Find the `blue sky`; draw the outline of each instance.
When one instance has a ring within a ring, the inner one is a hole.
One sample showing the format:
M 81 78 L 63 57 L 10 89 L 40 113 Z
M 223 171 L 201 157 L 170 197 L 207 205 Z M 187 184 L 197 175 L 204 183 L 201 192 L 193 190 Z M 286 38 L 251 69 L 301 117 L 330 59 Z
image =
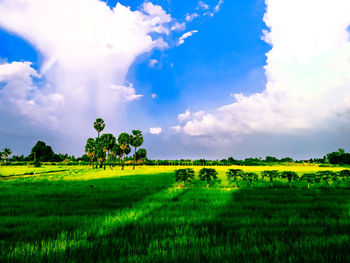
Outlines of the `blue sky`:
M 79 0 L 74 6 L 68 1 L 30 1 L 22 6 L 8 0 L 1 0 L 0 8 L 0 120 L 3 124 L 0 130 L 0 148 L 9 147 L 17 154 L 27 154 L 38 139 L 44 140 L 57 151 L 81 155 L 86 138 L 96 135 L 91 124 L 96 117 L 105 118 L 107 125 L 106 132 L 118 133 L 140 128 L 146 136 L 145 144 L 151 158 L 213 158 L 275 155 L 279 157 L 290 156 L 297 158 L 320 156 L 339 147 L 349 147 L 350 141 L 345 134 L 349 130 L 348 115 L 350 106 L 349 85 L 349 20 L 344 10 L 349 4 L 344 0 L 319 4 L 317 11 L 300 1 L 284 0 L 282 4 L 275 0 L 221 1 L 217 0 L 197 1 L 170 0 L 148 1 L 117 1 Z M 333 71 L 327 65 L 338 65 L 338 69 Z M 333 18 L 327 22 L 323 19 L 326 15 Z M 310 21 L 310 13 L 314 19 Z

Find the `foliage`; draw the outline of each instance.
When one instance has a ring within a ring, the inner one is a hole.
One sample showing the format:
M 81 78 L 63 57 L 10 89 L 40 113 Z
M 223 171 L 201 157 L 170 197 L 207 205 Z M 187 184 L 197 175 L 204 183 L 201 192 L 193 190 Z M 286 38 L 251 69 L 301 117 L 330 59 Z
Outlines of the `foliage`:
M 125 154 L 129 154 L 127 152 L 131 153 L 129 152 L 131 151 L 130 146 L 131 136 L 127 133 L 121 133 L 118 137 L 118 142 L 119 146 L 123 153 L 122 155 L 123 157 L 122 166 L 122 170 L 124 170 L 125 156 Z
M 104 120 L 101 118 L 97 118 L 93 125 L 95 129 L 98 133 L 98 138 L 100 133 L 101 132 L 104 130 L 105 126 Z
M 246 181 L 247 181 L 251 184 L 253 182 L 258 181 L 258 174 L 253 172 L 243 172 L 242 175 L 241 174 L 243 180 Z
M 310 185 L 314 184 L 316 181 L 317 176 L 316 173 L 304 173 L 300 178 L 301 181 L 305 181 L 308 182 L 308 188 L 310 188 Z
M 87 157 L 88 155 L 90 161 L 90 165 L 93 165 L 94 157 L 95 159 L 96 147 L 96 143 L 94 139 L 92 138 L 88 138 L 88 139 L 85 146 L 85 153 L 87 153 Z
M 327 154 L 326 156 L 328 160 L 331 164 L 350 164 L 350 153 L 345 153 L 344 149 L 340 148 L 337 152 L 332 152 Z
M 142 148 L 141 148 L 137 150 L 136 155 L 137 160 L 143 160 L 145 157 L 146 159 L 147 153 L 146 149 Z
M 54 153 L 51 147 L 52 146 L 46 145 L 46 143 L 42 141 L 38 141 L 34 146 L 32 149 L 30 154 L 29 157 L 30 160 L 35 161 L 35 159 L 37 159 L 41 162 L 47 162 L 62 161 L 59 157 L 59 156 Z
M 280 177 L 286 179 L 284 178 L 288 179 L 288 181 L 290 184 L 292 180 L 295 180 L 299 178 L 297 173 L 293 171 L 284 171 L 280 173 Z
M 184 182 L 182 183 L 191 182 L 193 179 L 194 181 L 194 170 L 190 168 L 187 168 L 183 169 L 179 169 L 175 170 L 175 178 L 176 182 Z
M 41 164 L 39 159 L 35 159 L 34 163 L 33 163 L 35 168 L 36 166 L 37 168 L 42 166 L 41 165 Z
M 7 160 L 10 155 L 12 155 L 12 152 L 10 148 L 4 148 L 2 152 L 0 152 L 0 158 L 4 158 L 5 160 L 5 165 L 7 162 Z
M 202 168 L 199 172 L 199 177 L 201 181 L 206 181 L 209 185 L 210 181 L 218 179 L 217 178 L 217 174 L 218 174 L 216 170 L 212 168 Z
M 238 169 L 229 169 L 226 173 L 228 180 L 230 184 L 233 183 L 236 188 L 237 186 L 237 177 L 242 177 L 243 171 L 244 170 Z
M 130 137 L 130 145 L 135 148 L 134 154 L 134 158 L 133 169 L 135 169 L 136 162 L 137 158 L 137 147 L 140 147 L 142 144 L 144 139 L 141 131 L 139 130 L 132 130 L 132 135 Z
M 319 171 L 316 173 L 316 177 L 315 177 L 317 181 L 321 181 L 322 180 L 328 184 L 332 181 L 336 181 L 337 179 L 337 173 L 334 172 L 329 170 L 322 170 L 324 171 Z

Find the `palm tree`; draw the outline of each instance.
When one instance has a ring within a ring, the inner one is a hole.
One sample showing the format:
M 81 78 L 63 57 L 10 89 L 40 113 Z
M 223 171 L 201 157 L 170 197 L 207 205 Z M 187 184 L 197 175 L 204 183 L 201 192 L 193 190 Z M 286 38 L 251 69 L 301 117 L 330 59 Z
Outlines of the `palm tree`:
M 141 131 L 139 130 L 132 130 L 132 135 L 129 137 L 131 138 L 130 145 L 134 147 L 134 160 L 133 169 L 135 169 L 136 161 L 136 153 L 137 147 L 140 147 L 142 145 L 143 141 L 143 136 Z
M 102 142 L 103 146 L 103 150 L 106 154 L 107 151 L 107 156 L 113 148 L 116 143 L 116 138 L 111 134 L 103 134 L 101 137 Z M 106 167 L 106 163 L 104 166 L 104 170 Z
M 93 161 L 95 156 L 95 146 L 96 148 L 95 140 L 92 138 L 88 138 L 88 139 L 85 146 L 85 151 L 90 159 L 90 165 L 94 166 L 93 165 Z
M 128 146 L 130 150 L 130 148 L 129 143 L 130 145 L 130 135 L 127 133 L 121 133 L 118 137 L 118 143 L 123 153 L 122 156 L 123 154 L 122 170 L 124 170 L 125 156 L 125 154 L 128 149 Z
M 94 123 L 94 127 L 98 133 L 98 137 L 99 139 L 100 132 L 103 131 L 104 127 L 105 129 L 105 124 L 103 119 L 101 118 L 97 118 L 95 122 Z
M 12 150 L 11 152 L 10 148 L 4 148 L 2 154 L 3 158 L 4 156 L 5 162 L 5 166 L 7 163 L 7 158 L 12 154 Z

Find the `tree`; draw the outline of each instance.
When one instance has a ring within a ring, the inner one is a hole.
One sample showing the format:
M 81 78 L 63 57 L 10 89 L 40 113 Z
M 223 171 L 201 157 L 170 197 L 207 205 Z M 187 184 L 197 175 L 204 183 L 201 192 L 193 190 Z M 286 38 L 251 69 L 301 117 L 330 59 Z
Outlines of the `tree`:
M 142 160 L 142 164 L 145 157 L 146 159 L 147 154 L 147 151 L 145 149 L 141 148 L 137 150 L 136 154 L 138 161 L 139 159 Z
M 136 161 L 136 153 L 137 147 L 140 147 L 142 145 L 143 141 L 143 136 L 141 131 L 139 130 L 132 130 L 132 135 L 130 137 L 130 142 L 131 146 L 133 146 L 135 150 L 134 151 L 134 160 L 133 169 L 135 169 Z
M 273 186 L 273 180 L 274 178 L 278 178 L 279 176 L 279 171 L 277 170 L 265 170 L 261 172 L 262 179 L 264 179 L 265 175 L 267 178 L 268 176 L 270 180 L 270 184 L 272 188 Z
M 175 178 L 176 182 L 180 182 L 179 181 L 183 183 L 183 187 L 186 182 L 192 182 L 190 181 L 194 180 L 194 170 L 190 168 L 185 168 L 187 169 L 181 169 L 175 170 Z
M 88 138 L 88 139 L 85 146 L 85 152 L 89 158 L 90 160 L 90 165 L 94 166 L 93 165 L 95 155 L 96 147 L 96 143 L 94 139 L 92 138 Z
M 218 174 L 216 170 L 212 168 L 202 168 L 199 172 L 199 177 L 201 181 L 206 181 L 207 183 L 207 188 L 209 188 L 209 184 L 212 180 L 216 180 L 217 178 L 217 174 Z
M 105 153 L 104 157 L 108 156 L 110 152 L 111 152 L 113 148 L 116 143 L 116 138 L 111 134 L 104 134 L 100 137 L 102 144 L 104 154 Z M 104 165 L 104 170 L 106 166 L 107 165 Z
M 237 187 L 237 177 L 242 177 L 243 171 L 244 170 L 238 169 L 229 169 L 226 173 L 229 183 L 234 183 L 234 187 Z
M 125 155 L 128 150 L 128 147 L 130 150 L 130 145 L 129 147 L 130 141 L 130 135 L 127 133 L 121 133 L 118 137 L 118 143 L 123 153 L 122 156 L 122 170 L 124 170 L 125 156 Z M 130 154 L 130 151 L 129 152 Z
M 46 145 L 46 143 L 42 141 L 38 141 L 32 149 L 30 155 L 29 154 L 29 159 L 34 161 L 37 159 L 41 162 L 49 162 L 54 161 L 55 157 L 55 155 L 51 147 L 52 146 Z
M 287 178 L 290 186 L 291 188 L 291 181 L 294 180 L 298 179 L 298 176 L 296 172 L 292 171 L 283 171 L 283 173 L 282 171 L 280 175 L 282 179 L 283 178 Z
M 101 133 L 105 127 L 105 124 L 103 119 L 101 118 L 97 118 L 95 122 L 94 123 L 94 127 L 98 133 L 98 139 L 100 135 L 100 131 Z
M 6 166 L 7 162 L 8 157 L 12 154 L 12 150 L 11 152 L 10 148 L 4 148 L 2 153 L 0 155 L 3 156 L 4 160 L 5 158 L 5 164 Z

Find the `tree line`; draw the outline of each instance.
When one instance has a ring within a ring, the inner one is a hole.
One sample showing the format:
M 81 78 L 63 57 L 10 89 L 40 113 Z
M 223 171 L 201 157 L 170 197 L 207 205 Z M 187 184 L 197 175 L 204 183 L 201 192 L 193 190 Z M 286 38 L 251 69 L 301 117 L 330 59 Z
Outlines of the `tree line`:
M 105 126 L 104 120 L 101 118 L 97 118 L 93 125 L 93 126 L 97 132 L 97 138 L 88 138 L 85 147 L 85 152 L 89 158 L 90 165 L 94 168 L 104 168 L 105 170 L 107 163 L 111 168 L 120 163 L 123 171 L 124 169 L 126 156 L 131 153 L 133 147 L 134 150 L 133 159 L 133 169 L 135 169 L 136 164 L 139 159 L 141 162 L 145 159 L 147 155 L 147 151 L 143 148 L 139 148 L 143 143 L 144 140 L 142 132 L 139 130 L 132 130 L 131 134 L 124 132 L 120 134 L 117 138 L 111 133 L 107 133 L 100 135 L 103 130 L 104 130 Z
M 246 181 L 249 185 L 260 180 L 264 181 L 265 177 L 268 178 L 271 187 L 274 187 L 274 179 L 285 179 L 288 181 L 290 188 L 292 185 L 292 181 L 303 181 L 307 182 L 309 189 L 312 184 L 324 182 L 327 186 L 331 183 L 342 182 L 349 182 L 350 176 L 350 170 L 346 169 L 338 172 L 328 170 L 318 171 L 314 173 L 303 173 L 300 177 L 296 172 L 292 171 L 265 170 L 259 173 L 251 172 L 245 172 L 240 169 L 229 169 L 226 173 L 227 178 L 230 184 L 234 186 L 234 187 L 238 187 L 238 181 Z M 191 182 L 195 180 L 195 171 L 191 168 L 186 168 L 184 169 L 179 169 L 175 170 L 175 180 L 182 183 L 182 186 L 190 184 Z M 217 175 L 218 173 L 215 169 L 211 168 L 202 168 L 198 174 L 199 180 L 207 182 L 207 187 L 209 187 L 211 181 L 218 179 Z

